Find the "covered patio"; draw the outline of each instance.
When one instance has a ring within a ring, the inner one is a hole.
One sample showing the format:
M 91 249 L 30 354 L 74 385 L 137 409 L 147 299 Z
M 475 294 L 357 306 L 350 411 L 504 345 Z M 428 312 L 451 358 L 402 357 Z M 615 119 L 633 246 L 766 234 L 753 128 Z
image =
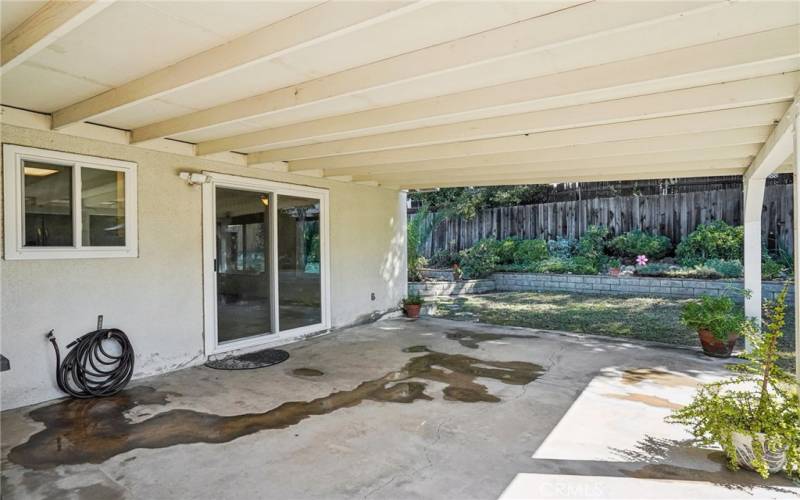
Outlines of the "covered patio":
M 796 498 L 800 489 L 780 475 L 763 482 L 754 472 L 728 472 L 721 452 L 692 448 L 684 429 L 662 422 L 671 409 L 687 401 L 698 382 L 712 380 L 724 371 L 719 363 L 694 350 L 596 337 L 430 319 L 415 321 L 394 318 L 289 346 L 289 361 L 263 370 L 232 372 L 199 367 L 141 380 L 120 396 L 92 401 L 65 401 L 2 413 L 3 498 L 498 498 L 508 488 L 503 498 Z
M 3 146 L 3 258 L 0 264 L 0 352 L 11 364 L 2 376 L 2 498 L 455 498 L 620 496 L 620 491 L 679 497 L 775 497 L 798 494 L 781 475 L 764 482 L 749 472 L 727 473 L 719 453 L 690 448 L 680 427 L 662 423 L 669 410 L 687 401 L 697 383 L 720 376 L 723 366 L 692 351 L 640 343 L 434 320 L 374 320 L 395 313 L 407 291 L 406 195 L 409 191 L 453 187 L 737 175 L 744 179 L 746 313 L 761 317 L 761 218 L 765 179 L 776 172 L 800 174 L 800 5 L 796 2 L 601 2 L 597 1 L 463 2 L 456 1 L 272 2 L 2 1 L 0 138 Z M 67 342 L 93 327 L 98 316 L 129 334 L 136 356 L 131 388 L 113 398 L 60 402 L 48 330 Z M 273 346 L 288 346 L 290 361 L 267 370 L 223 373 L 202 366 L 207 360 Z M 795 276 L 800 275 L 800 238 L 794 238 Z M 800 184 L 795 182 L 794 213 L 800 213 Z

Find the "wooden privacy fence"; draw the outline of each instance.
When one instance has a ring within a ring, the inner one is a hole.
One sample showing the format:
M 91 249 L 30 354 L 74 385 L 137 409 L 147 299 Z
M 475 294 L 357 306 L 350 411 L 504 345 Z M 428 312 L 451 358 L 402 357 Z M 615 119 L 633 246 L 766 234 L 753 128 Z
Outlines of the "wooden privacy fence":
M 488 209 L 480 211 L 473 219 L 451 218 L 441 222 L 424 245 L 422 254 L 429 257 L 442 250 L 457 251 L 467 248 L 482 238 L 502 239 L 512 236 L 531 239 L 579 238 L 589 225 L 605 225 L 613 235 L 637 229 L 667 236 L 676 244 L 700 224 L 720 219 L 734 225 L 742 224 L 742 189 L 727 189 L 659 195 L 600 198 Z M 792 248 L 792 185 L 771 185 L 766 188 L 762 219 L 762 239 L 767 248 L 774 251 L 780 248 L 790 252 Z

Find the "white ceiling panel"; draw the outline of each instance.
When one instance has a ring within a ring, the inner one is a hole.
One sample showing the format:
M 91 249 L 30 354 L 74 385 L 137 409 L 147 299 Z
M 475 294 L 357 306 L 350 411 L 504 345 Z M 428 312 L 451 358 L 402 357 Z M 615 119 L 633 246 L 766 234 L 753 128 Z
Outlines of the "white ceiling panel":
M 144 101 L 135 105 L 119 109 L 94 120 L 93 122 L 118 128 L 129 129 L 159 120 L 194 111 L 193 109 L 167 102 L 160 99 L 154 99 L 152 100 Z
M 48 2 L 45 0 L 33 0 L 11 1 L 3 0 L 0 4 L 0 28 L 4 35 L 13 30 Z
M 15 68 L 3 77 L 0 81 L 0 98 L 4 104 L 39 112 L 51 112 L 73 102 L 79 101 L 105 91 L 108 87 L 83 79 L 28 63 Z
M 294 123 L 303 122 L 323 117 L 350 113 L 372 108 L 372 103 L 359 94 L 315 103 L 302 107 L 285 110 L 267 115 L 252 118 L 244 121 L 261 129 L 277 127 Z
M 315 1 L 226 1 L 202 1 L 198 2 L 176 1 L 147 1 L 148 6 L 182 23 L 197 26 L 226 40 L 232 39 L 296 14 L 321 3 L 321 0 Z
M 31 59 L 32 62 L 103 84 L 115 86 L 175 62 L 196 52 L 223 43 L 223 38 L 200 27 L 179 22 L 144 3 L 122 1 L 116 3 L 88 21 L 78 29 L 65 36 Z
M 308 79 L 308 75 L 288 67 L 277 61 L 266 61 L 238 70 L 232 75 L 194 84 L 184 89 L 169 93 L 164 99 L 175 104 L 199 109 L 203 109 L 250 96 L 261 91 L 265 91 L 284 87 L 304 81 Z
M 250 132 L 257 130 L 257 127 L 243 122 L 235 122 L 217 126 L 206 129 L 176 135 L 172 138 L 188 142 L 196 143 L 221 137 Z

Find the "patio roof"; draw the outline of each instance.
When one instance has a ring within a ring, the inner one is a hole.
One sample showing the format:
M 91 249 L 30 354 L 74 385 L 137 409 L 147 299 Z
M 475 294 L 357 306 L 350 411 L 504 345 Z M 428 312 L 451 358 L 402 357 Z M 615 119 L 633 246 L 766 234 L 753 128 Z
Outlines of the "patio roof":
M 98 136 L 99 125 L 118 140 L 158 150 L 177 140 L 191 154 L 343 181 L 410 189 L 434 187 L 746 174 L 758 179 L 778 169 L 788 170 L 794 100 L 800 87 L 800 5 L 795 2 L 441 2 L 9 2 L 2 3 L 2 100 L 5 122 L 20 120 L 17 108 L 44 114 L 37 123 L 69 134 Z

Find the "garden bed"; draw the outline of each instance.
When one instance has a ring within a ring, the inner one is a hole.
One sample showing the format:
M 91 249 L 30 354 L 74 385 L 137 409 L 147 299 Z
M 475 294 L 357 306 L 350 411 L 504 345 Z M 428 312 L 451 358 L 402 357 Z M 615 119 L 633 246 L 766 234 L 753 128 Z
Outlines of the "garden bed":
M 429 259 L 417 255 L 409 260 L 409 276 L 412 281 L 428 278 L 451 280 L 463 277 L 471 279 L 490 278 L 493 273 L 579 275 L 644 278 L 694 280 L 735 280 L 743 277 L 743 227 L 730 226 L 720 220 L 698 227 L 674 247 L 670 239 L 664 236 L 635 231 L 613 236 L 602 226 L 590 226 L 580 239 L 528 240 L 512 237 L 504 240 L 484 239 L 467 249 L 457 252 L 438 253 Z M 791 256 L 784 250 L 771 255 L 765 251 L 762 256 L 761 271 L 763 280 L 787 280 L 791 275 L 792 267 Z M 631 286 L 654 286 L 649 282 L 625 282 Z M 425 267 L 444 268 L 433 272 Z M 602 286 L 596 290 L 607 291 Z M 684 296 L 694 296 L 687 292 Z

